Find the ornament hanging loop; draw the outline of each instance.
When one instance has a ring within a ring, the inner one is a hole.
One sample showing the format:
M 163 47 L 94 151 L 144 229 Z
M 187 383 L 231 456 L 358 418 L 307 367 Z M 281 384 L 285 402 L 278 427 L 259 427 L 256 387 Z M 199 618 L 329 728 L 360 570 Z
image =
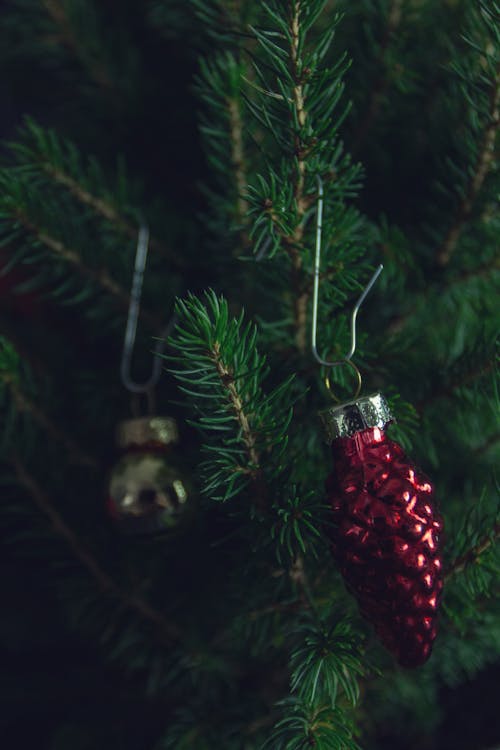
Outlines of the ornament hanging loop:
M 348 365 L 355 371 L 357 382 L 357 387 L 354 399 L 359 395 L 361 388 L 361 375 L 358 369 L 351 360 L 356 350 L 356 323 L 357 315 L 362 304 L 375 283 L 383 268 L 382 263 L 378 266 L 356 303 L 351 314 L 350 328 L 351 332 L 351 346 L 346 355 L 341 359 L 332 361 L 324 359 L 319 355 L 317 347 L 317 334 L 319 299 L 320 264 L 321 254 L 323 208 L 323 183 L 321 177 L 317 176 L 318 190 L 317 213 L 314 273 L 313 302 L 311 341 L 311 348 L 313 356 L 320 365 L 329 368 Z M 336 399 L 333 395 L 330 379 L 330 373 L 325 377 L 325 384 L 332 397 Z
M 150 413 L 154 410 L 154 389 L 161 375 L 162 365 L 160 356 L 166 347 L 166 340 L 175 322 L 175 316 L 171 319 L 158 338 L 154 351 L 152 371 L 149 379 L 140 384 L 134 381 L 131 374 L 132 358 L 135 344 L 143 282 L 149 246 L 149 229 L 146 224 L 142 224 L 139 230 L 136 250 L 134 270 L 131 290 L 129 307 L 120 368 L 121 379 L 124 386 L 128 391 L 134 394 L 146 394 Z
M 345 360 L 341 362 L 341 364 L 349 366 L 354 372 L 356 379 L 356 389 L 352 397 L 353 400 L 358 398 L 361 391 L 362 381 L 361 373 L 355 364 L 350 360 Z M 331 370 L 329 370 L 326 375 L 324 379 L 324 383 L 327 390 L 334 402 L 339 403 L 341 402 L 341 399 L 336 396 L 333 390 L 331 380 L 330 378 L 331 374 Z

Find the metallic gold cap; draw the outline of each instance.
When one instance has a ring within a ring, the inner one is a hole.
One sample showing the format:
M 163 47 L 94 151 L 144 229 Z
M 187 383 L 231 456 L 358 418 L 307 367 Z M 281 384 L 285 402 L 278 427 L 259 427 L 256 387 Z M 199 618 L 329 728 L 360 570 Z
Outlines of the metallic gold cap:
M 384 428 L 389 422 L 394 421 L 385 397 L 381 394 L 372 394 L 374 395 L 359 398 L 345 404 L 333 406 L 319 413 L 320 418 L 324 426 L 326 439 L 329 444 L 337 438 L 353 436 L 357 432 L 372 427 Z
M 165 445 L 177 443 L 179 438 L 177 425 L 174 419 L 167 417 L 142 417 L 140 418 L 126 420 L 118 424 L 116 432 L 116 440 L 119 448 L 125 449 L 133 445 L 145 445 L 149 443 L 158 443 Z

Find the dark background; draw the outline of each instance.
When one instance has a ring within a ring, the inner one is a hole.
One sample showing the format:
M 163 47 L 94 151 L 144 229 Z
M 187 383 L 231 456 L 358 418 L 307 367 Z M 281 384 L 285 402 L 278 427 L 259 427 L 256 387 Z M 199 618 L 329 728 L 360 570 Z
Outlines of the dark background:
M 192 81 L 196 68 L 196 43 L 162 36 L 145 23 L 140 3 L 107 1 L 101 5 L 111 27 L 116 13 L 131 32 L 134 46 L 140 53 L 142 69 L 162 74 L 147 76 L 139 96 L 128 97 L 126 85 L 118 105 L 86 91 L 75 97 L 73 86 L 82 84 L 84 73 L 72 59 L 42 60 L 35 49 L 32 56 L 11 54 L 0 73 L 1 137 L 10 139 L 26 113 L 34 116 L 42 123 L 67 131 L 83 150 L 89 149 L 105 163 L 112 164 L 117 153 L 124 153 L 130 167 L 146 177 L 146 195 L 160 195 L 173 224 L 172 235 L 186 241 L 182 233 L 189 217 L 195 221 L 204 204 L 199 186 L 209 174 L 198 135 Z M 15 750 L 34 746 L 40 750 L 56 750 L 70 746 L 77 750 L 96 750 L 100 748 L 145 749 L 153 746 L 165 724 L 165 708 L 158 699 L 148 698 L 141 683 L 105 661 L 99 648 L 76 635 L 68 625 L 65 610 L 37 558 L 19 557 L 11 543 L 2 545 L 0 552 L 0 598 L 2 609 L 0 624 L 0 698 L 1 702 L 0 739 L 3 747 Z M 444 718 L 436 733 L 424 745 L 422 739 L 380 736 L 378 746 L 387 750 L 491 750 L 500 740 L 500 725 L 498 715 L 500 667 L 491 667 L 457 689 L 443 689 L 441 696 Z M 367 175 L 362 208 L 376 217 L 381 208 L 407 226 L 412 225 L 412 200 L 422 188 L 435 145 L 426 141 L 424 135 L 415 149 L 414 174 L 398 172 L 398 148 L 406 149 L 405 141 L 391 145 L 392 161 L 391 179 L 381 180 L 377 169 L 370 170 L 370 154 L 359 152 L 359 159 L 366 157 Z M 30 311 L 13 293 L 9 275 L 0 278 L 0 309 L 3 317 L 24 315 L 29 325 Z M 79 327 L 74 313 L 62 313 L 46 301 L 46 318 L 71 334 Z M 0 23 L 12 3 L 1 2 Z M 193 279 L 193 287 L 205 285 L 206 276 Z M 10 43 L 16 46 L 16 36 L 9 35 Z M 100 108 L 98 118 L 94 109 L 97 100 Z M 23 36 L 22 28 L 18 35 L 19 44 Z

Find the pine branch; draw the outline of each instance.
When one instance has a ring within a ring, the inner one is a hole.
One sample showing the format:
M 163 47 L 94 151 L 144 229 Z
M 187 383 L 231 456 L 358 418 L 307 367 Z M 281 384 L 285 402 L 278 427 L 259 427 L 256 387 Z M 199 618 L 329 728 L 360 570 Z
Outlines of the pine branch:
M 61 537 L 66 542 L 74 556 L 92 577 L 103 594 L 107 595 L 120 602 L 123 607 L 136 613 L 144 620 L 153 626 L 162 640 L 169 643 L 180 640 L 183 635 L 182 630 L 166 619 L 162 613 L 157 610 L 139 595 L 122 589 L 101 566 L 90 551 L 83 544 L 75 533 L 67 524 L 40 487 L 17 456 L 12 456 L 11 461 L 16 473 L 19 484 L 27 490 L 35 504 L 47 518 L 55 534 Z
M 438 280 L 434 283 L 427 281 L 425 289 L 414 296 L 411 304 L 406 311 L 394 317 L 387 327 L 386 332 L 389 337 L 398 335 L 415 317 L 423 303 L 427 308 L 430 297 L 436 294 L 442 299 L 444 295 L 453 294 L 456 289 L 462 285 L 472 281 L 481 280 L 488 280 L 496 273 L 500 270 L 500 257 L 494 257 L 477 267 L 464 269 L 458 273 L 447 279 L 447 283 L 444 289 L 442 281 Z
M 357 155 L 363 146 L 370 131 L 378 117 L 384 97 L 389 89 L 390 81 L 386 67 L 386 62 L 390 45 L 396 34 L 401 23 L 403 0 L 392 0 L 391 6 L 389 10 L 385 32 L 379 48 L 379 54 L 374 64 L 378 69 L 382 68 L 382 72 L 376 82 L 370 89 L 370 97 L 368 106 L 353 137 L 351 151 L 353 156 Z
M 108 71 L 105 66 L 92 56 L 88 54 L 74 30 L 64 4 L 57 0 L 42 0 L 43 5 L 56 26 L 60 29 L 62 42 L 88 70 L 94 80 L 105 92 L 109 96 L 110 93 L 116 94 L 114 83 L 110 76 Z
M 130 303 L 130 294 L 114 280 L 106 269 L 95 270 L 85 265 L 77 251 L 67 246 L 62 242 L 34 224 L 20 209 L 14 211 L 14 216 L 25 231 L 46 247 L 53 253 L 76 269 L 79 275 L 101 288 L 105 294 L 110 294 L 117 304 L 124 312 L 128 311 Z M 161 321 L 152 313 L 141 307 L 140 316 L 150 327 L 157 330 L 161 330 Z
M 304 145 L 301 141 L 300 135 L 298 131 L 294 134 L 293 151 L 296 156 L 295 178 L 293 182 L 293 194 L 296 204 L 297 213 L 300 219 L 293 234 L 289 239 L 290 254 L 292 261 L 292 281 L 295 328 L 295 339 L 298 350 L 303 354 L 307 346 L 307 309 L 310 291 L 302 289 L 302 256 L 300 252 L 304 231 L 303 219 L 308 206 L 308 201 L 305 195 L 305 178 L 306 166 Z M 292 13 L 290 23 L 290 57 L 291 75 L 294 81 L 293 96 L 296 120 L 300 130 L 305 128 L 307 120 L 302 79 L 302 72 L 299 68 L 299 46 L 301 33 L 300 24 L 300 0 L 293 0 L 292 5 Z
M 192 295 L 175 305 L 179 321 L 169 343 L 178 354 L 166 358 L 173 363 L 172 371 L 179 381 L 182 389 L 191 398 L 198 417 L 195 424 L 207 436 L 206 450 L 208 458 L 205 464 L 205 490 L 217 499 L 227 500 L 242 491 L 249 482 L 252 486 L 256 502 L 261 505 L 268 493 L 268 481 L 282 471 L 281 458 L 287 442 L 286 433 L 291 416 L 290 404 L 286 405 L 291 380 L 285 382 L 266 396 L 262 388 L 262 382 L 268 372 L 264 359 L 256 350 L 256 328 L 250 324 L 243 326 L 243 316 L 230 320 L 227 302 L 209 290 L 202 302 Z
M 228 99 L 229 125 L 229 130 L 231 146 L 231 156 L 234 169 L 236 192 L 237 190 L 237 202 L 236 219 L 239 226 L 243 227 L 246 221 L 246 217 L 248 209 L 248 203 L 245 197 L 248 182 L 246 172 L 246 164 L 243 134 L 243 124 L 242 115 L 239 102 L 235 96 Z M 246 249 L 249 243 L 249 238 L 246 232 L 242 232 L 242 249 Z
M 15 157 L 17 165 L 21 166 L 23 172 L 28 174 L 30 179 L 37 178 L 40 174 L 46 175 L 57 184 L 63 187 L 83 205 L 91 208 L 96 214 L 112 224 L 132 240 L 136 240 L 139 230 L 137 221 L 131 221 L 124 214 L 124 210 L 135 216 L 139 212 L 133 207 L 137 200 L 136 196 L 123 195 L 124 189 L 128 194 L 130 187 L 122 172 L 112 186 L 106 187 L 107 180 L 104 171 L 95 159 L 85 158 L 72 142 L 57 135 L 53 130 L 44 128 L 31 118 L 26 117 L 18 140 L 8 144 Z M 151 236 L 149 242 L 150 248 L 166 258 L 173 267 L 182 268 L 185 264 L 184 259 L 156 237 Z M 121 204 L 128 201 L 124 208 Z
M 48 436 L 62 445 L 67 452 L 70 460 L 74 463 L 94 468 L 99 466 L 98 461 L 84 451 L 59 427 L 51 420 L 37 404 L 23 393 L 19 385 L 6 375 L 2 375 L 1 378 L 10 391 L 12 395 L 15 405 L 20 413 L 26 414 L 46 432 Z
M 462 233 L 472 213 L 475 201 L 481 189 L 488 172 L 494 163 L 495 153 L 495 141 L 500 122 L 499 106 L 500 102 L 500 70 L 497 69 L 490 93 L 490 104 L 488 114 L 488 123 L 484 130 L 483 136 L 475 166 L 470 179 L 469 184 L 459 205 L 454 222 L 450 227 L 441 245 L 436 252 L 437 264 L 442 267 L 446 266 L 450 261 Z
M 221 353 L 220 343 L 215 340 L 211 354 L 212 358 L 219 376 L 222 387 L 226 389 L 228 395 L 228 399 L 234 412 L 235 417 L 240 427 L 242 436 L 248 452 L 248 465 L 253 468 L 248 470 L 253 480 L 261 479 L 261 459 L 257 447 L 257 438 L 255 432 L 251 429 L 249 418 L 245 411 L 242 395 L 238 391 L 232 369 L 224 362 Z
M 497 522 L 487 536 L 481 540 L 469 550 L 457 558 L 449 567 L 445 575 L 445 580 L 448 580 L 468 567 L 478 562 L 483 553 L 487 551 L 500 537 L 500 522 Z
M 65 187 L 79 201 L 84 205 L 88 206 L 105 219 L 112 223 L 132 240 L 137 240 L 139 228 L 130 222 L 122 215 L 107 201 L 93 195 L 76 180 L 62 170 L 54 167 L 48 163 L 42 165 L 44 170 L 59 184 Z M 149 242 L 150 248 L 166 258 L 172 266 L 181 268 L 185 266 L 184 258 L 176 254 L 157 238 L 151 236 Z
M 460 388 L 468 385 L 490 373 L 496 368 L 496 360 L 494 358 L 485 362 L 481 362 L 479 366 L 471 368 L 464 373 L 455 381 L 445 382 L 437 388 L 425 398 L 416 403 L 415 407 L 418 413 L 421 414 L 438 400 L 445 398 L 451 398 L 456 390 Z

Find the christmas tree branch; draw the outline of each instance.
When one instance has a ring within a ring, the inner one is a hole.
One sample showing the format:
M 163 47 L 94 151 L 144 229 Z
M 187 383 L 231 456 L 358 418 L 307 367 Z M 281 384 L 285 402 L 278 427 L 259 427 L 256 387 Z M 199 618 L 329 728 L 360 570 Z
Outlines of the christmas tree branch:
M 246 172 L 246 164 L 243 134 L 243 123 L 240 103 L 237 97 L 235 96 L 229 98 L 227 103 L 229 115 L 229 130 L 231 146 L 231 154 L 234 171 L 237 198 L 236 201 L 236 219 L 239 227 L 244 227 L 247 220 L 248 203 L 245 197 L 248 183 Z M 241 239 L 242 249 L 245 250 L 249 243 L 249 238 L 246 232 L 242 228 L 241 233 Z
M 124 217 L 108 201 L 93 195 L 75 179 L 60 169 L 47 163 L 42 165 L 47 174 L 54 179 L 54 181 L 63 186 L 82 204 L 88 206 L 105 219 L 112 223 L 128 237 L 133 240 L 137 240 L 139 228 Z M 150 248 L 169 260 L 170 264 L 175 267 L 184 267 L 183 258 L 175 254 L 163 243 L 152 235 L 149 241 Z
M 415 408 L 420 415 L 437 401 L 443 398 L 451 398 L 456 390 L 469 384 L 493 371 L 496 365 L 495 359 L 491 359 L 481 362 L 478 366 L 468 369 L 456 381 L 448 382 L 444 382 L 443 385 L 437 388 L 425 398 L 415 404 Z
M 69 436 L 56 425 L 33 400 L 27 397 L 22 391 L 19 384 L 5 374 L 0 375 L 0 376 L 7 387 L 10 391 L 17 410 L 21 413 L 26 414 L 45 431 L 50 438 L 61 444 L 68 454 L 70 462 L 94 468 L 99 466 L 97 460 L 78 447 L 71 437 Z
M 441 245 L 437 251 L 437 264 L 442 267 L 447 265 L 451 259 L 462 232 L 471 215 L 475 201 L 481 189 L 487 175 L 494 162 L 495 154 L 495 142 L 500 120 L 499 106 L 500 102 L 500 70 L 497 69 L 490 94 L 490 104 L 488 114 L 488 123 L 484 130 L 475 166 L 468 186 L 458 208 L 454 222 L 450 227 Z
M 458 557 L 449 567 L 445 575 L 446 582 L 455 575 L 461 572 L 470 565 L 477 563 L 483 553 L 487 551 L 500 537 L 500 521 L 494 525 L 492 530 L 486 536 L 470 549 Z
M 261 479 L 260 455 L 257 449 L 257 438 L 255 432 L 251 429 L 249 418 L 246 414 L 242 397 L 238 390 L 232 368 L 225 363 L 222 357 L 221 352 L 220 343 L 215 341 L 212 350 L 210 354 L 213 359 L 222 387 L 226 390 L 228 398 L 241 431 L 242 436 L 248 452 L 248 459 L 249 473 L 253 480 Z
M 99 287 L 105 294 L 110 294 L 122 310 L 128 311 L 130 303 L 130 297 L 128 292 L 114 280 L 106 269 L 92 269 L 85 265 L 77 251 L 68 247 L 64 243 L 33 223 L 23 211 L 16 209 L 14 213 L 15 220 L 22 226 L 24 230 L 53 253 L 73 267 L 81 276 Z M 162 322 L 152 313 L 141 307 L 140 316 L 150 327 L 159 330 Z
M 468 268 L 448 279 L 444 293 L 442 282 L 437 280 L 434 284 L 428 283 L 423 291 L 413 297 L 412 303 L 406 312 L 396 316 L 392 319 L 387 328 L 387 335 L 392 336 L 399 334 L 407 325 L 411 321 L 417 316 L 422 302 L 428 309 L 429 299 L 432 294 L 436 293 L 442 298 L 444 294 L 448 295 L 454 292 L 456 288 L 471 281 L 482 279 L 488 280 L 494 274 L 500 270 L 500 258 L 494 257 L 483 264 L 475 268 Z
M 209 290 L 202 302 L 192 295 L 175 306 L 179 321 L 169 343 L 178 354 L 167 357 L 173 364 L 172 371 L 179 381 L 182 390 L 192 398 L 197 415 L 196 425 L 208 439 L 205 446 L 208 458 L 205 464 L 205 491 L 220 500 L 226 500 L 240 492 L 250 483 L 257 503 L 261 504 L 267 493 L 268 480 L 281 470 L 280 458 L 286 446 L 286 433 L 291 416 L 290 404 L 286 405 L 290 379 L 266 396 L 263 391 L 262 382 L 268 371 L 263 357 L 256 350 L 256 329 L 251 325 L 244 326 L 242 314 L 238 319 L 230 319 L 227 302 Z
M 76 57 L 79 61 L 83 63 L 98 86 L 105 90 L 107 96 L 111 92 L 115 92 L 115 88 L 114 83 L 107 70 L 92 54 L 88 54 L 74 30 L 64 4 L 56 0 L 42 0 L 44 6 L 48 14 L 56 26 L 60 29 L 62 42 Z
M 55 534 L 63 539 L 71 550 L 73 555 L 94 579 L 101 592 L 119 601 L 123 607 L 134 612 L 155 628 L 162 640 L 166 642 L 179 641 L 182 637 L 182 631 L 175 625 L 166 619 L 163 614 L 150 605 L 147 601 L 137 594 L 129 592 L 121 588 L 101 566 L 89 549 L 84 546 L 74 531 L 70 528 L 17 456 L 12 456 L 11 460 L 19 484 L 27 490 L 35 504 L 47 518 Z
M 40 174 L 46 175 L 57 184 L 63 187 L 84 206 L 88 206 L 98 215 L 111 223 L 132 240 L 136 240 L 139 230 L 137 221 L 130 221 L 124 214 L 123 204 L 129 213 L 136 215 L 137 211 L 133 207 L 137 202 L 137 197 L 128 195 L 131 189 L 125 175 L 121 169 L 114 184 L 107 188 L 107 176 L 95 159 L 85 159 L 72 142 L 58 136 L 54 131 L 42 127 L 31 118 L 27 117 L 21 130 L 19 139 L 8 145 L 23 173 L 27 172 L 30 178 L 38 178 Z M 169 260 L 173 267 L 183 267 L 185 261 L 156 237 L 151 236 L 149 242 L 150 248 Z M 121 209 L 116 205 L 119 200 L 122 205 Z
M 382 70 L 376 82 L 370 89 L 370 99 L 365 113 L 361 116 L 360 123 L 354 134 L 352 141 L 351 153 L 355 155 L 360 151 L 374 123 L 378 117 L 384 97 L 390 85 L 390 80 L 386 66 L 386 62 L 391 42 L 395 37 L 401 22 L 403 0 L 392 0 L 391 6 L 389 10 L 385 32 L 380 44 L 379 51 L 374 67 Z
M 293 134 L 293 152 L 295 156 L 295 173 L 293 183 L 293 193 L 298 217 L 298 221 L 293 235 L 286 239 L 292 262 L 292 279 L 295 338 L 296 346 L 301 353 L 305 352 L 307 344 L 307 309 L 310 289 L 304 289 L 302 279 L 302 266 L 303 262 L 300 250 L 304 232 L 304 216 L 309 204 L 305 194 L 305 178 L 306 170 L 305 149 L 301 137 L 301 131 L 305 128 L 307 119 L 299 47 L 301 40 L 300 15 L 300 0 L 293 0 L 289 29 L 290 33 L 290 71 L 294 84 L 292 88 L 295 118 L 298 128 Z

